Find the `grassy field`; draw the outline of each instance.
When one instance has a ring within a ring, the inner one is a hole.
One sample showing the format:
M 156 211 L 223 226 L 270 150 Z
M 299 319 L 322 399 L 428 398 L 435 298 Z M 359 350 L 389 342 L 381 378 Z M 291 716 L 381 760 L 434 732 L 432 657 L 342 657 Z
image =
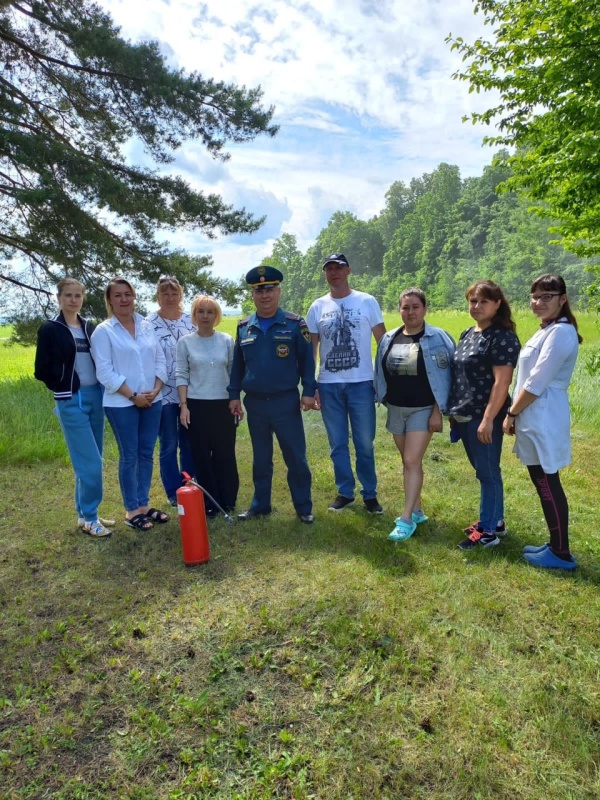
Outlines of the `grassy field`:
M 376 448 L 383 517 L 369 517 L 360 502 L 337 516 L 324 510 L 335 493 L 325 434 L 318 414 L 305 415 L 317 522 L 305 527 L 294 518 L 281 459 L 277 456 L 273 516 L 245 524 L 210 523 L 211 561 L 190 569 L 182 564 L 177 519 L 144 535 L 118 524 L 111 540 L 93 541 L 76 530 L 71 500 L 72 475 L 48 391 L 30 376 L 34 350 L 0 346 L 0 675 L 0 796 L 13 800 L 29 798 L 151 800 L 387 799 L 436 800 L 595 800 L 600 794 L 600 662 L 598 643 L 600 568 L 598 447 L 599 379 L 588 376 L 582 364 L 600 341 L 593 316 L 583 316 L 581 328 L 586 341 L 572 390 L 574 460 L 562 477 L 572 505 L 572 547 L 581 566 L 574 575 L 537 572 L 519 558 L 523 544 L 545 541 L 543 518 L 533 489 L 507 444 L 503 458 L 509 534 L 498 549 L 465 554 L 456 548 L 464 526 L 476 518 L 477 486 L 460 445 L 450 445 L 447 431 L 434 437 L 426 458 L 425 508 L 431 519 L 407 542 L 392 546 L 386 538 L 402 505 L 400 463 L 380 409 Z M 122 519 L 115 443 L 107 429 L 104 515 Z M 240 509 L 251 499 L 251 449 L 245 424 L 239 433 Z M 431 316 L 456 336 L 469 322 L 465 314 Z M 151 501 L 159 506 L 164 500 L 156 471 Z M 524 340 L 536 325 L 523 316 L 518 329 Z

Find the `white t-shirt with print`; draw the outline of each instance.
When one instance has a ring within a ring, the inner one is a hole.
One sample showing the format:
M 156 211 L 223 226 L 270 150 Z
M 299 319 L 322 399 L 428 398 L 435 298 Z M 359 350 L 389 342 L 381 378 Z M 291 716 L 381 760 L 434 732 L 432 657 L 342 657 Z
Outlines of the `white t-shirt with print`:
M 318 381 L 322 383 L 352 383 L 373 380 L 372 353 L 372 329 L 383 322 L 382 312 L 376 299 L 367 293 L 354 290 L 344 298 L 332 298 L 329 293 L 313 302 L 306 317 L 307 325 L 311 334 L 319 334 L 320 342 L 320 364 Z

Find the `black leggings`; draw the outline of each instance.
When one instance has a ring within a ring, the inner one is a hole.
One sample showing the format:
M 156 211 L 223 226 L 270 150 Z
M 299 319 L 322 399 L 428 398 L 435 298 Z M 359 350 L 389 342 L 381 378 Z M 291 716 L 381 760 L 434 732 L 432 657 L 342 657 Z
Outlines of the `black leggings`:
M 538 493 L 541 502 L 542 508 L 550 534 L 550 548 L 556 555 L 564 557 L 569 556 L 568 523 L 569 511 L 567 499 L 559 477 L 559 473 L 546 474 L 540 465 L 531 465 L 527 467 L 531 479 Z

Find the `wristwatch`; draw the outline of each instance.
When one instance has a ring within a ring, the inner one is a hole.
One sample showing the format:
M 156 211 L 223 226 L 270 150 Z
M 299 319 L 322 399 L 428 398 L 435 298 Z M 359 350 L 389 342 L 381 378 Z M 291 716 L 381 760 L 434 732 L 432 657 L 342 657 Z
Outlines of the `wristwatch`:
M 507 416 L 511 418 L 516 418 L 514 417 L 518 416 L 518 413 L 513 413 L 509 410 L 507 410 Z
M 133 392 L 131 396 L 128 399 L 128 400 L 133 402 L 135 397 L 137 396 L 137 392 Z

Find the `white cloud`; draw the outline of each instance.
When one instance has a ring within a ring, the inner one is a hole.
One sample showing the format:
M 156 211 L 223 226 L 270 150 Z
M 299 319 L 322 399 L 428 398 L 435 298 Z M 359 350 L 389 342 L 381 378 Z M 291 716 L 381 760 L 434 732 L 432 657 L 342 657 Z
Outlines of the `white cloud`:
M 479 174 L 493 153 L 480 145 L 487 129 L 460 122 L 464 114 L 487 105 L 489 98 L 469 94 L 467 85 L 450 78 L 461 62 L 444 41 L 449 32 L 471 40 L 482 33 L 481 21 L 474 16 L 471 0 L 271 0 L 250 0 L 145 0 L 143 8 L 134 0 L 100 0 L 130 39 L 157 38 L 173 66 L 194 70 L 214 78 L 263 89 L 265 105 L 275 105 L 280 134 L 272 140 L 260 136 L 255 142 L 232 148 L 233 158 L 225 164 L 211 161 L 197 144 L 185 145 L 175 164 L 193 185 L 222 194 L 228 203 L 244 205 L 259 216 L 269 212 L 269 223 L 245 245 L 226 240 L 204 245 L 202 252 L 213 251 L 217 273 L 234 278 L 269 252 L 273 240 L 284 231 L 296 234 L 303 249 L 312 242 L 329 215 L 339 208 L 367 218 L 383 208 L 385 191 L 394 180 L 409 180 L 435 168 L 442 161 L 458 164 L 463 175 Z M 198 238 L 182 234 L 177 243 L 193 242 L 199 247 Z

